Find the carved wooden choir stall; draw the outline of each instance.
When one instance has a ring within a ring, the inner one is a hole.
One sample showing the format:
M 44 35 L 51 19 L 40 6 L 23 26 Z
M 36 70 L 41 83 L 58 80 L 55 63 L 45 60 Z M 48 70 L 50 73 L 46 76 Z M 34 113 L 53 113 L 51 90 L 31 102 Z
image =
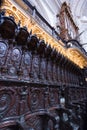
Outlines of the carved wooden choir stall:
M 26 27 L 20 27 L 20 24 L 17 24 L 12 16 L 7 17 L 1 12 L 0 19 L 0 130 L 83 130 L 85 110 L 86 106 L 86 88 L 82 69 L 49 45 L 44 42 L 46 41 L 40 39 L 35 35 L 30 32 L 28 32 Z

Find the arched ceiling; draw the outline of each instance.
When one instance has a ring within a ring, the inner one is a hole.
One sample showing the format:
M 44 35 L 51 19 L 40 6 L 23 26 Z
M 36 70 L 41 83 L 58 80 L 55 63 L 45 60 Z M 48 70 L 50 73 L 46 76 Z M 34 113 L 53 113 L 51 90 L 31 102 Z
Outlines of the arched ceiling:
M 32 3 L 41 14 L 51 25 L 51 27 L 52 25 L 55 29 L 58 24 L 58 20 L 56 16 L 59 13 L 62 3 L 66 1 L 69 6 L 70 6 L 73 17 L 74 20 L 77 25 L 78 27 L 79 25 L 79 32 L 80 34 L 83 30 L 84 32 L 80 37 L 81 43 L 79 43 L 83 45 L 82 46 L 85 50 L 87 53 L 87 44 L 83 44 L 86 43 L 87 43 L 87 36 L 86 38 L 87 32 L 87 0 L 27 0 Z

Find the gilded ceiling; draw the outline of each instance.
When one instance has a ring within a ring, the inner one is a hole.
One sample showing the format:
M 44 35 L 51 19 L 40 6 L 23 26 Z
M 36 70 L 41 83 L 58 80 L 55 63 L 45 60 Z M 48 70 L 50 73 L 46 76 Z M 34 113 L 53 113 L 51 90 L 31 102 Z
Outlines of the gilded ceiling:
M 29 29 L 27 30 L 30 31 L 32 30 L 33 33 L 37 34 L 37 35 L 40 39 L 44 39 L 46 43 L 51 45 L 51 46 L 57 50 L 65 56 L 67 57 L 76 64 L 82 68 L 86 66 L 87 66 L 87 57 L 83 55 L 81 51 L 76 49 L 70 48 L 72 49 L 69 49 L 65 48 L 63 42 L 62 44 L 61 40 L 57 40 L 54 38 L 40 26 L 38 22 L 35 21 L 34 17 L 29 14 L 29 10 L 30 11 L 28 6 L 21 0 L 22 1 L 17 0 L 13 1 L 15 0 L 5 0 L 4 5 L 3 3 L 2 9 L 6 9 L 6 14 L 7 16 L 11 15 L 14 16 L 16 22 L 19 23 L 17 22 L 21 21 L 21 26 L 25 26 Z M 47 17 L 50 24 L 51 19 L 52 18 L 54 18 L 55 21 L 57 19 L 55 18 L 54 17 L 57 12 L 58 14 L 58 10 L 61 5 L 61 0 L 54 0 L 53 3 L 54 3 L 52 6 L 52 0 L 43 0 L 46 1 L 46 5 L 48 6 L 49 5 L 49 8 L 52 13 L 52 14 L 46 14 L 46 13 L 45 10 L 41 11 L 45 13 L 46 15 L 46 19 Z M 40 10 L 40 4 L 42 8 L 43 7 L 43 3 L 41 3 L 41 0 L 32 0 L 32 1 L 33 3 L 32 2 L 33 5 L 35 1 L 36 2 L 38 6 L 38 10 Z M 56 5 L 56 12 L 53 10 L 55 7 Z M 49 4 L 49 1 L 51 2 L 51 4 Z M 47 7 L 44 9 L 46 9 L 47 12 Z M 52 23 L 51 24 L 52 24 L 56 23 L 54 22 Z M 49 15 L 50 17 L 47 16 Z M 30 1 L 31 1 L 31 0 L 28 0 Z M 51 15 L 53 14 L 53 16 Z

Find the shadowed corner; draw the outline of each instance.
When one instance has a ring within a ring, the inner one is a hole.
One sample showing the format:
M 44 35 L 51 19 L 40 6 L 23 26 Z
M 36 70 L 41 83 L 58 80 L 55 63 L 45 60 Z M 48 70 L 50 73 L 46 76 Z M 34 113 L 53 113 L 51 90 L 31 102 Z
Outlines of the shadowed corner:
M 0 0 L 0 8 L 1 8 L 3 1 L 4 0 Z

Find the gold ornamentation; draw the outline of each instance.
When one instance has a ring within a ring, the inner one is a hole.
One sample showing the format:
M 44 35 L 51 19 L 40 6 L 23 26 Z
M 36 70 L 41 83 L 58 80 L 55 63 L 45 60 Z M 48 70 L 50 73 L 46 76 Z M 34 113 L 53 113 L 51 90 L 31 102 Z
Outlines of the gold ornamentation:
M 54 38 L 41 27 L 28 12 L 28 10 L 25 9 L 29 9 L 29 7 L 25 8 L 20 9 L 22 8 L 20 7 L 21 3 L 19 6 L 19 9 L 18 6 L 16 6 L 17 3 L 11 1 L 13 0 L 5 0 L 4 5 L 3 3 L 2 9 L 6 9 L 6 15 L 9 16 L 9 15 L 14 17 L 17 24 L 18 23 L 20 19 L 21 23 L 21 26 L 26 26 L 28 29 L 28 31 L 32 30 L 32 33 L 37 35 L 40 39 L 44 39 L 46 43 L 51 45 L 52 48 L 56 48 L 55 49 L 66 57 L 68 58 L 76 64 L 81 68 L 85 67 L 86 65 L 87 67 L 87 57 L 83 56 L 85 55 L 83 54 L 78 50 L 77 52 L 77 50 L 73 48 L 73 51 L 72 51 L 68 49 L 64 48 L 64 44 L 61 40 L 57 40 Z M 25 12 L 27 11 L 27 13 Z M 24 9 L 24 12 L 23 10 Z

